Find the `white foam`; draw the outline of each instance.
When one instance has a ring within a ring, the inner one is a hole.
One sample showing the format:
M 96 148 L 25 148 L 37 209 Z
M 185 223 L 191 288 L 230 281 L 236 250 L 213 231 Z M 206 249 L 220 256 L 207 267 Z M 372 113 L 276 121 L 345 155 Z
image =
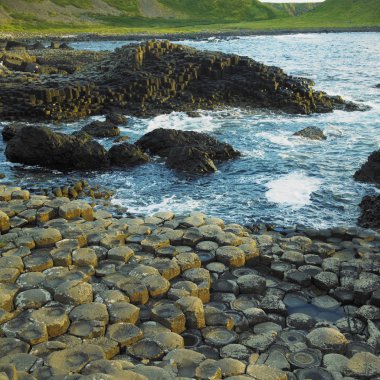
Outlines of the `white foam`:
M 194 199 L 190 197 L 181 198 L 177 198 L 175 194 L 170 197 L 164 198 L 161 202 L 155 203 L 148 203 L 144 205 L 139 205 L 129 204 L 128 200 L 124 199 L 113 199 L 111 204 L 118 205 L 123 207 L 127 207 L 128 211 L 133 214 L 146 215 L 151 215 L 156 212 L 163 211 L 171 211 L 178 214 L 182 214 L 196 210 L 201 208 L 201 202 Z
M 266 132 L 262 132 L 257 134 L 257 136 L 259 136 L 269 141 L 274 144 L 278 145 L 287 146 L 292 146 L 294 145 L 296 140 L 290 140 L 289 137 L 283 134 L 277 133 L 278 134 Z
M 310 177 L 301 172 L 293 172 L 270 182 L 266 184 L 267 188 L 269 189 L 266 193 L 266 197 L 270 202 L 287 205 L 298 209 L 310 203 L 310 197 L 312 193 L 319 189 L 322 183 L 320 179 L 314 177 Z
M 188 131 L 212 131 L 219 128 L 221 126 L 214 122 L 213 116 L 200 113 L 198 117 L 189 117 L 186 113 L 178 112 L 173 112 L 169 114 L 160 115 L 154 118 L 148 122 L 147 133 L 155 129 L 160 128 L 174 129 Z

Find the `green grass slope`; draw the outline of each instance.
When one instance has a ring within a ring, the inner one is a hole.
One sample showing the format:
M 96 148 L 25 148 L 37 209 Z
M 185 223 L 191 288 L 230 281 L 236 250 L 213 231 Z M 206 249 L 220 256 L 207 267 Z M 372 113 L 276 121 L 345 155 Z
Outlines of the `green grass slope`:
M 380 27 L 380 0 L 327 0 L 319 5 L 313 4 L 276 4 L 261 3 L 257 0 L 0 0 L 0 32 L 13 31 L 26 31 L 32 33 L 88 32 L 107 33 L 164 33 L 230 31 L 241 29 L 252 30 L 281 30 Z
M 241 25 L 241 27 L 265 29 L 323 29 L 346 28 L 353 29 L 357 28 L 380 27 L 380 0 L 327 0 L 314 9 L 297 17 L 278 19 L 273 23 L 269 23 L 265 21 L 254 25 Z
M 255 20 L 263 20 L 275 18 L 286 15 L 281 9 L 276 9 L 269 5 L 262 3 L 257 0 L 179 0 L 160 0 L 158 1 L 164 5 L 184 14 L 189 18 L 195 19 L 203 19 L 223 22 Z

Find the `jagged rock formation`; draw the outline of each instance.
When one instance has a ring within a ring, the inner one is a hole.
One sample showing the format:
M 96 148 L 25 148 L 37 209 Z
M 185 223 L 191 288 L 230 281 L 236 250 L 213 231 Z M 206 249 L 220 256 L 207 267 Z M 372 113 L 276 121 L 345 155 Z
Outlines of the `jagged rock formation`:
M 373 152 L 368 158 L 367 162 L 363 164 L 361 168 L 354 174 L 354 179 L 358 181 L 376 183 L 380 185 L 380 150 Z
M 52 131 L 48 127 L 30 126 L 23 126 L 20 122 L 15 131 L 6 131 L 5 136 L 10 136 L 5 152 L 7 159 L 13 162 L 29 165 L 39 165 L 44 167 L 68 170 L 79 169 L 95 169 L 106 168 L 112 165 L 123 167 L 128 167 L 143 164 L 149 161 L 149 156 L 144 151 L 167 158 L 166 164 L 169 168 L 197 174 L 212 172 L 217 170 L 213 160 L 218 161 L 224 161 L 240 156 L 239 152 L 233 149 L 231 145 L 219 141 L 203 133 L 161 129 L 155 130 L 143 136 L 136 144 L 125 143 L 113 145 L 108 152 L 100 143 L 93 139 L 91 135 L 82 130 L 69 135 Z M 109 120 L 104 124 L 109 125 Z M 100 129 L 105 127 L 100 125 Z
M 153 115 L 174 110 L 189 111 L 200 108 L 209 109 L 226 105 L 268 108 L 293 113 L 329 112 L 335 109 L 358 109 L 356 105 L 346 102 L 340 97 L 329 96 L 323 92 L 312 90 L 313 83 L 308 79 L 292 77 L 286 74 L 278 67 L 266 66 L 249 58 L 215 52 L 204 52 L 165 41 L 151 41 L 139 45 L 125 46 L 112 53 L 94 53 L 55 49 L 30 51 L 31 58 L 20 56 L 18 62 L 14 55 L 12 60 L 17 61 L 16 69 L 22 71 L 25 65 L 21 62 L 26 58 L 37 65 L 35 72 L 21 73 L 13 71 L 0 77 L 0 119 L 26 119 L 49 120 L 74 119 L 92 114 L 102 114 L 115 110 L 138 115 Z M 16 70 L 3 59 L 8 69 Z

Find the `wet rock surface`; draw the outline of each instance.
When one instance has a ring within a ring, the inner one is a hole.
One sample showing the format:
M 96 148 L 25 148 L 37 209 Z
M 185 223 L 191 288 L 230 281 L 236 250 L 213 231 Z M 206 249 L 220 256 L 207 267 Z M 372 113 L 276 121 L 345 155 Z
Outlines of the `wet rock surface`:
M 177 378 L 296 379 L 377 379 L 380 373 L 378 356 L 380 352 L 380 237 L 377 232 L 363 229 L 297 230 L 278 232 L 264 228 L 249 228 L 232 224 L 198 213 L 181 216 L 166 212 L 139 218 L 115 216 L 97 206 L 95 211 L 87 202 L 32 194 L 22 189 L 0 186 L 1 228 L 0 247 L 0 371 L 10 378 L 42 379 L 46 378 L 173 379 Z M 55 205 L 57 213 L 46 213 L 44 220 L 26 219 L 22 226 L 12 226 L 9 220 L 20 214 L 20 205 L 36 211 Z M 296 273 L 308 273 L 309 281 L 301 284 Z M 353 255 L 342 255 L 350 245 Z
M 218 106 L 263 107 L 293 113 L 309 114 L 315 112 L 330 112 L 335 109 L 357 110 L 357 106 L 337 96 L 330 96 L 320 91 L 313 90 L 311 80 L 286 75 L 279 67 L 266 66 L 249 58 L 213 52 L 204 52 L 165 41 L 150 41 L 143 44 L 125 46 L 113 52 L 100 52 L 78 51 L 60 48 L 42 49 L 38 46 L 24 46 L 16 48 L 5 45 L 5 49 L 0 55 L 4 68 L 0 74 L 0 83 L 2 90 L 0 97 L 0 115 L 2 119 L 54 120 L 75 119 L 93 114 L 103 114 L 110 110 L 139 115 L 153 115 L 164 112 L 177 111 L 193 111 L 199 109 L 212 109 Z
M 220 162 L 241 156 L 239 152 L 234 150 L 232 146 L 226 143 L 220 142 L 214 138 L 203 133 L 159 128 L 146 134 L 136 142 L 136 145 L 152 154 L 167 158 L 166 165 L 171 168 L 197 173 L 211 172 L 216 171 L 216 167 L 213 161 Z
M 368 158 L 367 162 L 363 164 L 361 168 L 354 174 L 354 179 L 358 181 L 364 182 L 368 182 L 378 184 L 380 184 L 380 150 L 373 152 Z
M 306 128 L 294 133 L 294 136 L 298 136 L 306 138 L 313 140 L 326 140 L 326 137 L 321 129 L 317 127 L 308 127 Z
M 115 144 L 108 151 L 98 142 L 91 137 L 114 137 L 115 127 L 119 134 L 117 126 L 106 121 L 106 122 L 94 122 L 86 126 L 79 132 L 69 135 L 55 132 L 47 127 L 37 126 L 21 126 L 17 123 L 17 132 L 13 135 L 4 128 L 8 141 L 5 154 L 10 161 L 29 165 L 36 165 L 67 170 L 78 169 L 97 169 L 106 168 L 112 165 L 122 167 L 133 166 L 143 164 L 149 161 L 149 157 L 144 151 L 167 158 L 166 165 L 170 168 L 182 171 L 199 174 L 217 171 L 214 161 L 219 162 L 239 157 L 240 153 L 233 149 L 231 145 L 221 142 L 204 133 L 180 131 L 171 129 L 158 129 L 145 135 L 134 144 L 127 143 Z
M 47 127 L 39 127 L 29 126 L 21 128 L 16 135 L 8 142 L 5 153 L 7 158 L 12 162 L 17 162 L 29 165 L 40 165 L 53 168 L 74 169 L 84 169 L 108 167 L 110 163 L 107 152 L 102 145 L 92 139 L 92 137 L 85 133 L 81 133 L 76 135 L 68 135 L 53 132 Z

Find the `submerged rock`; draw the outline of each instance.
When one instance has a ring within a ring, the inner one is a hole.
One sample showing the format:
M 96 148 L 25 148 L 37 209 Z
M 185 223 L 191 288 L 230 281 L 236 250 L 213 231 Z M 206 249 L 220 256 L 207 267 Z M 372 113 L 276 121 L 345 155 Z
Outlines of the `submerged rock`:
M 317 127 L 311 126 L 313 127 L 308 127 L 299 131 L 294 133 L 294 136 L 298 136 L 314 140 L 326 140 L 326 137 L 321 129 Z
M 11 161 L 28 165 L 39 165 L 52 168 L 63 169 L 84 169 L 108 167 L 110 163 L 108 154 L 102 145 L 92 139 L 92 137 L 86 134 L 68 135 L 53 132 L 48 127 L 37 127 L 29 126 L 21 129 L 18 134 L 11 139 L 8 144 L 5 152 L 7 159 Z
M 361 168 L 354 174 L 354 179 L 358 181 L 364 182 L 368 182 L 380 184 L 380 150 L 373 152 L 368 158 L 367 162 L 363 164 Z

